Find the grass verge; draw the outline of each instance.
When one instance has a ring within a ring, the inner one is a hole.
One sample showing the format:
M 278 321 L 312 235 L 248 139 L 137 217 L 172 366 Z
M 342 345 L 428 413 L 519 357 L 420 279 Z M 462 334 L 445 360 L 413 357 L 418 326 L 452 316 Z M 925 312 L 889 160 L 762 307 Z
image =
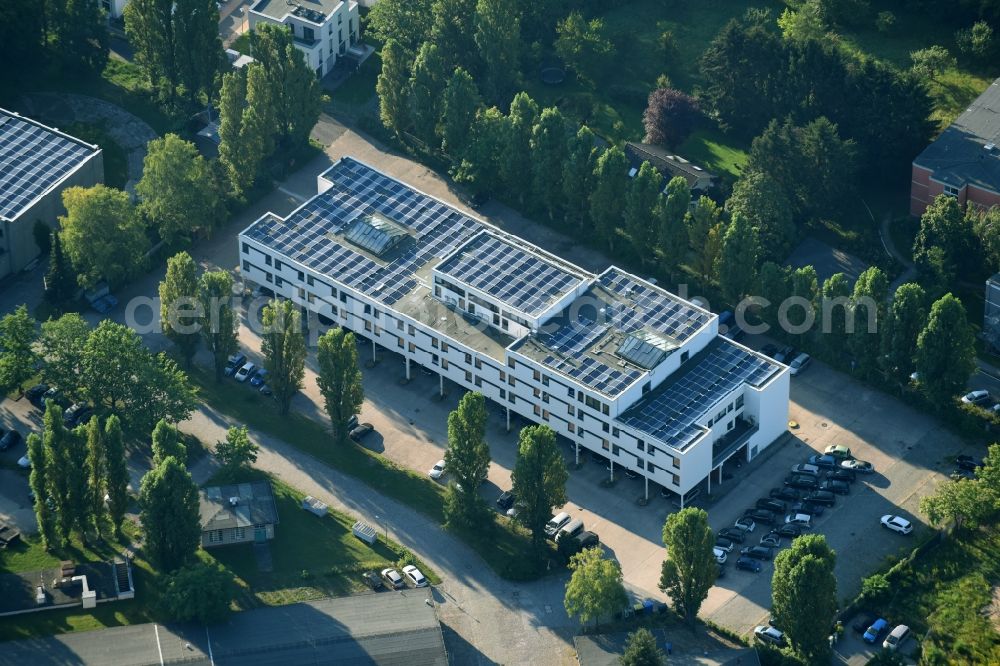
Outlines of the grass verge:
M 319 459 L 333 468 L 357 478 L 379 493 L 414 508 L 440 524 L 444 525 L 444 487 L 420 475 L 400 467 L 386 458 L 353 443 L 335 444 L 328 430 L 320 424 L 294 411 L 285 417 L 280 416 L 272 401 L 255 392 L 231 391 L 228 383 L 216 384 L 213 374 L 197 366 L 191 370 L 189 376 L 206 403 L 251 428 L 280 439 Z M 547 562 L 538 562 L 530 556 L 530 539 L 525 531 L 505 518 L 499 518 L 495 524 L 495 529 L 470 531 L 459 529 L 450 530 L 477 552 L 491 568 L 503 577 L 514 580 L 528 580 L 538 578 L 547 569 Z

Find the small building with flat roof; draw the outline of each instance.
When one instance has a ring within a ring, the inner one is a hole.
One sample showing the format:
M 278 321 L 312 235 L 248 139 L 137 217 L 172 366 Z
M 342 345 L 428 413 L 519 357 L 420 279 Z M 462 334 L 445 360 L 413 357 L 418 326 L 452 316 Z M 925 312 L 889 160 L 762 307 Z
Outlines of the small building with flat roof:
M 65 213 L 62 201 L 62 191 L 71 186 L 89 187 L 104 181 L 103 156 L 100 148 L 11 111 L 0 109 L 0 278 L 22 270 L 39 256 L 40 250 L 35 240 L 34 228 L 38 221 L 55 229 L 60 215 Z
M 207 487 L 200 492 L 201 546 L 205 548 L 240 543 L 260 542 L 273 539 L 278 517 L 272 490 L 269 481 L 256 482 Z
M 282 25 L 292 32 L 295 47 L 302 53 L 309 67 L 321 78 L 332 71 L 339 57 L 344 57 L 359 40 L 359 4 L 353 0 L 257 0 L 249 6 L 248 12 L 250 29 L 255 29 L 261 22 Z

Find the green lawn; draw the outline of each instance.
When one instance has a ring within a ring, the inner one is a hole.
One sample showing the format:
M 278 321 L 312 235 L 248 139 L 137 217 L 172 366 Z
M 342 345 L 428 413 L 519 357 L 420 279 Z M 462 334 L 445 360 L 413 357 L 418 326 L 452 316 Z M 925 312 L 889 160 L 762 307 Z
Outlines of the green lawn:
M 376 492 L 406 504 L 440 523 L 444 522 L 444 488 L 424 476 L 400 467 L 388 459 L 353 443 L 334 444 L 327 427 L 294 412 L 283 418 L 279 415 L 273 401 L 255 392 L 232 391 L 229 382 L 217 384 L 209 371 L 196 367 L 191 370 L 190 377 L 199 390 L 200 397 L 208 404 L 253 429 L 279 438 L 314 456 L 332 467 L 363 481 Z M 468 543 L 500 575 L 513 579 L 533 579 L 542 574 L 545 565 L 537 565 L 528 557 L 530 542 L 525 531 L 504 518 L 498 518 L 493 529 L 468 533 L 458 530 L 453 531 Z
M 359 574 L 368 570 L 377 571 L 396 564 L 403 552 L 402 547 L 393 542 L 387 544 L 381 535 L 375 545 L 369 546 L 352 535 L 353 518 L 333 511 L 321 518 L 300 508 L 305 495 L 281 482 L 271 478 L 279 519 L 274 539 L 270 542 L 274 571 L 269 573 L 258 572 L 251 544 L 211 548 L 204 553 L 232 571 L 258 602 L 270 605 L 278 605 L 328 596 L 342 595 L 365 589 Z M 237 479 L 221 478 L 210 481 L 207 485 L 260 478 L 263 473 L 251 471 Z M 433 584 L 441 580 L 423 563 L 417 565 Z
M 1000 528 L 993 526 L 979 531 L 961 532 L 949 538 L 892 578 L 893 593 L 889 602 L 879 609 L 891 623 L 907 623 L 914 635 L 922 638 L 923 663 L 1000 663 L 1000 635 L 987 615 L 993 596 L 993 591 L 1000 582 Z

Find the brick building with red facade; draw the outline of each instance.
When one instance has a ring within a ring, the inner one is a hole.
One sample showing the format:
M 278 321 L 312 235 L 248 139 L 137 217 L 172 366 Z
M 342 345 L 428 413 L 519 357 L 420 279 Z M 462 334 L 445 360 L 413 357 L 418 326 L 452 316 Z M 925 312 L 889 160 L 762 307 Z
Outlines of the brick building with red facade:
M 929 204 L 940 194 L 955 196 L 962 205 L 971 204 L 987 208 L 1000 204 L 1000 79 L 997 79 L 931 144 L 912 162 L 912 172 L 910 214 L 920 216 Z

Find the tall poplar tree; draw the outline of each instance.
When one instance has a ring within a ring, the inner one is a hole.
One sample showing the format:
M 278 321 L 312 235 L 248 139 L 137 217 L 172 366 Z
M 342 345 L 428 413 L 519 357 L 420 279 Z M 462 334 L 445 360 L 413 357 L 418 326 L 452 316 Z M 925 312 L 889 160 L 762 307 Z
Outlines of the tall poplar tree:
M 408 59 L 402 46 L 395 40 L 390 38 L 383 47 L 381 54 L 382 66 L 376 82 L 376 90 L 379 101 L 380 118 L 384 126 L 399 135 L 409 127 L 409 72 Z
M 229 273 L 225 271 L 204 272 L 199 281 L 198 292 L 205 318 L 201 327 L 201 333 L 207 348 L 213 354 L 216 382 L 222 381 L 224 368 L 229 356 L 237 351 L 237 333 L 238 323 L 231 304 L 233 280 Z
M 353 334 L 340 327 L 328 330 L 318 341 L 317 362 L 319 367 L 317 383 L 324 400 L 324 405 L 331 420 L 334 441 L 338 443 L 346 441 L 348 434 L 348 423 L 350 418 L 359 414 L 364 398 L 361 373 L 358 362 L 357 347 Z
M 486 480 L 490 462 L 490 452 L 485 433 L 487 418 L 485 398 L 480 392 L 469 392 L 462 397 L 456 409 L 448 415 L 448 443 L 444 457 L 446 468 L 454 480 L 448 487 L 445 506 L 446 520 L 451 524 L 470 526 L 475 524 L 489 511 L 479 494 L 479 486 Z
M 274 301 L 264 307 L 262 314 L 264 333 L 261 347 L 265 358 L 265 367 L 268 373 L 268 382 L 279 405 L 279 410 L 282 415 L 288 414 L 292 397 L 302 388 L 306 353 L 306 345 L 301 326 L 301 316 L 295 304 L 288 300 Z
M 161 327 L 164 333 L 177 347 L 185 363 L 189 368 L 201 337 L 200 325 L 203 319 L 197 312 L 201 305 L 198 299 L 198 286 L 197 265 L 187 252 L 181 252 L 168 259 L 166 276 L 159 286 L 160 310 Z
M 115 535 L 120 538 L 128 503 L 128 491 L 129 475 L 123 435 L 120 421 L 117 416 L 112 414 L 106 419 L 104 437 L 107 473 L 108 513 L 113 526 Z
M 596 235 L 610 251 L 614 251 L 619 230 L 622 224 L 626 193 L 628 162 L 624 152 L 615 145 L 606 150 L 597 158 L 593 174 L 593 184 L 590 196 L 590 216 Z

